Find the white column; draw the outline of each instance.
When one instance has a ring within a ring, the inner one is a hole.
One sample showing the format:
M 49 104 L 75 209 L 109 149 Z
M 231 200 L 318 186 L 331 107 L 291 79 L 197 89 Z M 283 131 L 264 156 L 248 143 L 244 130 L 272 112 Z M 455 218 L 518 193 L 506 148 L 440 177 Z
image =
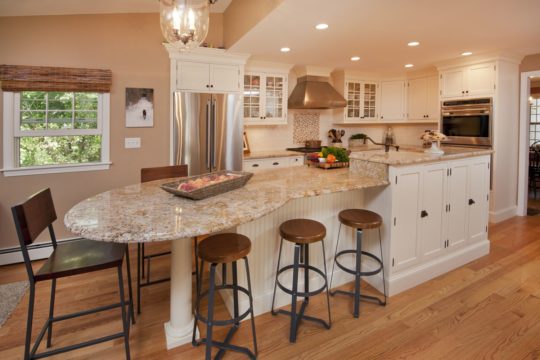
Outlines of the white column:
M 192 336 L 194 317 L 192 311 L 192 260 L 191 256 L 192 238 L 184 238 L 172 241 L 170 294 L 170 318 L 169 322 L 165 323 L 165 329 L 167 349 L 169 349 L 191 342 Z

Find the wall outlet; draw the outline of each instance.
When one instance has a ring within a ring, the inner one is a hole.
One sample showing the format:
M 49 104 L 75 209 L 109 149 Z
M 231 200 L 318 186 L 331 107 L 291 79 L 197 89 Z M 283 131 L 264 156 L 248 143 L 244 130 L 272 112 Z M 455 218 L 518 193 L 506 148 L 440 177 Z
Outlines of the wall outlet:
M 140 148 L 141 146 L 141 139 L 137 137 L 138 138 L 125 138 L 125 147 L 126 149 L 135 148 Z

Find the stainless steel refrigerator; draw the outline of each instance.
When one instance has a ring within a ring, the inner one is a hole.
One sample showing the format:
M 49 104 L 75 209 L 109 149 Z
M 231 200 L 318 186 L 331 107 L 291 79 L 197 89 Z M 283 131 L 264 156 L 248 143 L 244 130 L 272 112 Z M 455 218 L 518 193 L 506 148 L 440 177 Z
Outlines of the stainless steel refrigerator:
M 174 129 L 173 144 L 175 151 L 174 164 L 187 164 L 189 175 L 195 175 L 222 170 L 242 170 L 243 134 L 242 98 L 241 94 L 226 93 L 222 94 L 175 92 L 174 97 Z

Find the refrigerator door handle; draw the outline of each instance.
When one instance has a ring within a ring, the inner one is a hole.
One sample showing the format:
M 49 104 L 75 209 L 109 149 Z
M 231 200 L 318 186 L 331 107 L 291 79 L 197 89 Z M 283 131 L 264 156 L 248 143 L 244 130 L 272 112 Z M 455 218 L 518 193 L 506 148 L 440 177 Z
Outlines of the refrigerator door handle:
M 212 153 L 212 166 L 214 171 L 217 168 L 216 163 L 217 154 L 216 137 L 217 120 L 216 119 L 216 101 L 214 98 L 212 101 L 212 105 L 211 109 L 212 113 L 211 115 L 213 123 L 212 128 L 212 144 L 213 148 Z
M 210 100 L 208 100 L 206 106 L 206 169 L 211 171 L 211 153 L 212 149 L 211 144 L 211 137 L 210 132 L 211 122 L 210 115 L 211 117 L 210 104 Z

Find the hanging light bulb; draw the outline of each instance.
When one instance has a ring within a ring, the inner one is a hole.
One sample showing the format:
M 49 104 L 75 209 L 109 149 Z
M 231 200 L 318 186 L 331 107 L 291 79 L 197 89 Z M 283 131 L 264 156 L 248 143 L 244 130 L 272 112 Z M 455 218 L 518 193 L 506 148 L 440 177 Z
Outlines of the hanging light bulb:
M 218 0 L 160 0 L 160 21 L 162 33 L 167 42 L 175 46 L 181 50 L 190 50 L 199 46 L 205 39 L 208 33 L 209 25 L 209 5 L 214 3 Z

